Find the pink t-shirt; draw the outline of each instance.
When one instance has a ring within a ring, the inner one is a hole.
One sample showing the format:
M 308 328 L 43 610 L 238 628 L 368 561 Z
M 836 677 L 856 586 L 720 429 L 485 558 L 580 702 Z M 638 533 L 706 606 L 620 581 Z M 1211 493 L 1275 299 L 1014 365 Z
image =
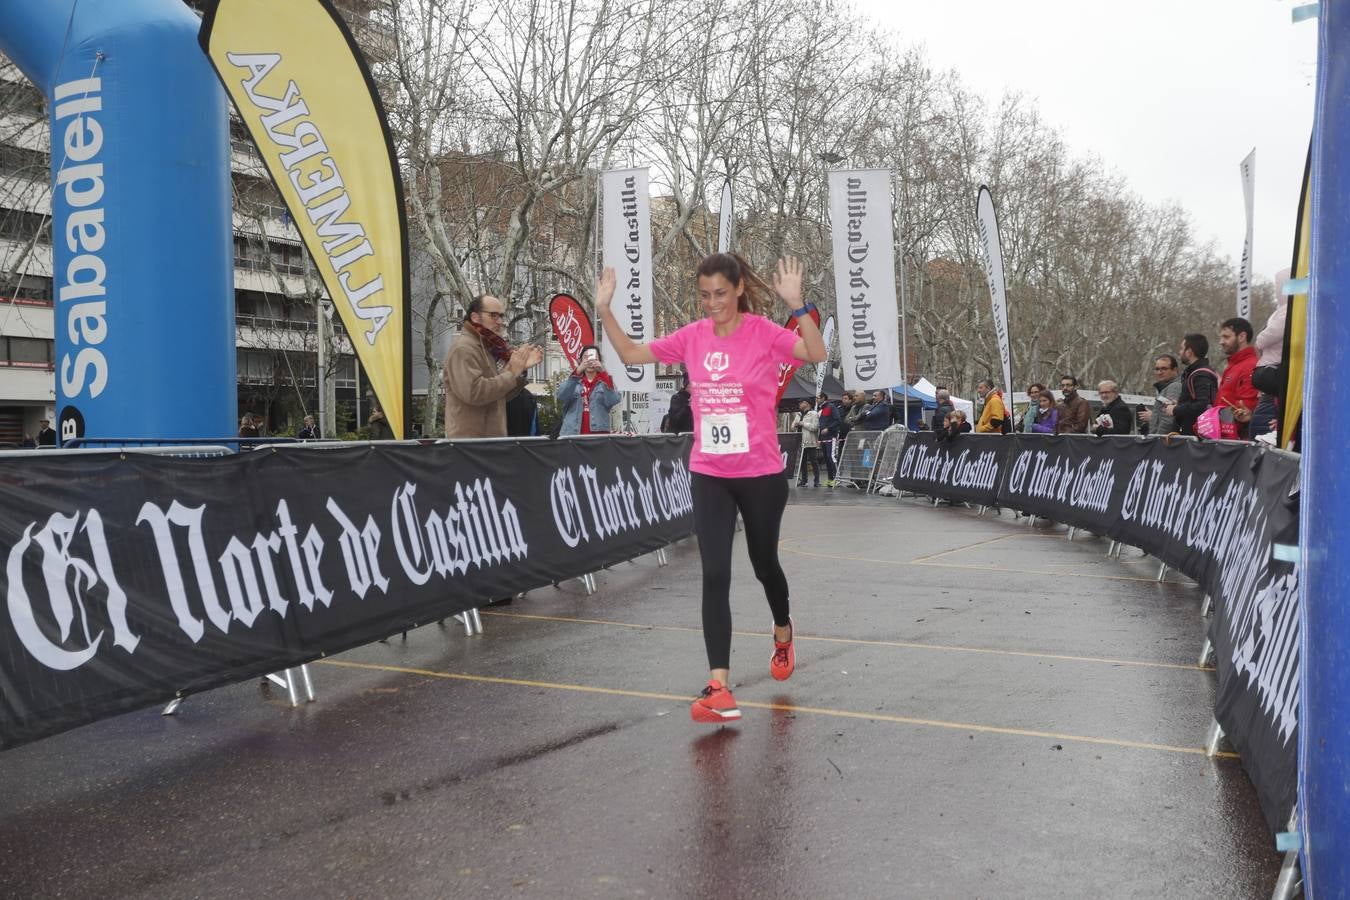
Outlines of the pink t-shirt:
M 716 337 L 711 319 L 701 319 L 649 344 L 658 360 L 668 364 L 683 362 L 689 374 L 691 405 L 695 421 L 693 449 L 689 469 L 694 472 L 726 478 L 753 477 L 783 472 L 783 462 L 776 435 L 775 407 L 780 364 L 795 364 L 793 350 L 801 336 L 761 316 L 745 313 L 735 331 L 728 337 Z

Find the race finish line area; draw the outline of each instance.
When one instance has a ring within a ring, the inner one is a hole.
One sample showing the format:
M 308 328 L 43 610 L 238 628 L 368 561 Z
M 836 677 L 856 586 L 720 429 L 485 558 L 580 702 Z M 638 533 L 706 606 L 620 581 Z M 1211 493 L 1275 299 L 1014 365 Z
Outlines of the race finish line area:
M 1232 752 L 1205 753 L 1216 690 L 1213 670 L 1197 663 L 1203 591 L 1131 548 L 1108 558 L 1108 540 L 968 508 L 806 488 L 793 492 L 779 544 L 797 627 L 797 671 L 784 683 L 769 678 L 770 618 L 737 536 L 734 559 L 732 683 L 745 718 L 724 728 L 690 723 L 688 709 L 706 666 L 699 619 L 700 567 L 693 539 L 635 558 L 594 574 L 594 594 L 576 578 L 480 613 L 484 632 L 470 636 L 451 618 L 311 664 L 318 701 L 293 707 L 284 690 L 258 678 L 190 696 L 173 717 L 155 708 L 121 715 L 6 751 L 0 771 L 0 894 L 8 896 L 702 896 L 1269 896 L 1280 868 L 1252 785 Z

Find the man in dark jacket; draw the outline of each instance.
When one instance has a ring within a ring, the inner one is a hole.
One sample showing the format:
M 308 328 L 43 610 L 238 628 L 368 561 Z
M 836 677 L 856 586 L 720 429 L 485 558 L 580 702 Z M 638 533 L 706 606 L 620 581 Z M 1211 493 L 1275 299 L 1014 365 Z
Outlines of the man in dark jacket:
M 1132 433 L 1134 417 L 1133 413 L 1120 397 L 1116 382 L 1109 380 L 1099 383 L 1098 390 L 1101 401 L 1101 408 L 1094 422 L 1093 433 L 1098 436 L 1110 434 L 1125 435 Z
M 873 392 L 872 401 L 867 407 L 857 425 L 860 430 L 877 431 L 885 430 L 891 423 L 892 407 L 886 400 L 884 392 L 878 390 Z
M 691 433 L 693 429 L 693 419 L 689 386 L 689 377 L 686 371 L 682 376 L 681 388 L 672 395 L 668 412 L 662 424 L 662 431 L 666 433 Z
M 1078 381 L 1074 375 L 1065 374 L 1061 376 L 1060 383 L 1062 399 L 1058 406 L 1058 416 L 1055 428 L 1055 434 L 1084 434 L 1088 432 L 1091 415 L 1091 407 L 1088 401 L 1077 393 Z
M 936 406 L 933 417 L 933 427 L 936 431 L 955 409 L 950 398 L 949 389 L 938 387 L 935 394 Z
M 818 429 L 819 449 L 827 468 L 826 487 L 835 487 L 837 471 L 837 444 L 842 420 L 837 406 L 825 398 L 823 394 L 819 398 L 818 412 L 819 416 Z
M 1182 434 L 1193 435 L 1196 421 L 1215 401 L 1218 391 L 1218 376 L 1207 360 L 1208 340 L 1203 334 L 1193 333 L 1184 335 L 1179 352 L 1180 360 L 1186 367 L 1182 375 L 1182 386 L 1180 400 L 1166 408 L 1166 412 L 1175 418 L 1177 431 Z
M 843 442 L 852 426 L 848 419 L 849 414 L 852 410 L 853 402 L 852 394 L 846 390 L 842 395 L 836 409 L 839 415 L 838 430 L 837 436 L 841 448 Z

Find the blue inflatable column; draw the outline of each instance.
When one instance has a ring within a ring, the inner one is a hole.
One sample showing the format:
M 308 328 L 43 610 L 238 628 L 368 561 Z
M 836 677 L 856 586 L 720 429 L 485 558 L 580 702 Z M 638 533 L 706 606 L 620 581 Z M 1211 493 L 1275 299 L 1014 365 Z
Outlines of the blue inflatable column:
M 1300 531 L 1303 556 L 1303 686 L 1300 716 L 1300 802 L 1303 814 L 1305 895 L 1312 897 L 1342 896 L 1350 887 L 1350 680 L 1350 555 L 1344 546 L 1350 535 L 1350 440 L 1346 427 L 1345 379 L 1350 371 L 1350 103 L 1350 12 L 1343 3 L 1320 3 L 1319 65 L 1311 173 L 1311 215 L 1309 324 L 1303 434 Z
M 48 97 L 52 140 L 55 351 L 58 433 L 63 443 L 77 436 L 144 438 L 216 437 L 234 434 L 236 405 L 231 202 L 226 96 L 196 40 L 200 21 L 178 0 L 43 0 L 0 3 L 0 48 Z

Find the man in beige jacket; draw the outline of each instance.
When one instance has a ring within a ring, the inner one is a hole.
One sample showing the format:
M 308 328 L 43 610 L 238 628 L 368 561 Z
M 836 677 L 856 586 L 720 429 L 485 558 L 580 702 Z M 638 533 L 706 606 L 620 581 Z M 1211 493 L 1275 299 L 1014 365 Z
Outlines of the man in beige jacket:
M 484 294 L 470 303 L 461 331 L 453 340 L 443 368 L 443 380 L 445 388 L 445 435 L 450 438 L 503 437 L 507 436 L 505 407 L 507 400 L 524 388 L 526 370 L 543 359 L 540 348 L 527 345 L 512 350 L 501 336 L 505 323 L 504 307 L 499 298 Z

